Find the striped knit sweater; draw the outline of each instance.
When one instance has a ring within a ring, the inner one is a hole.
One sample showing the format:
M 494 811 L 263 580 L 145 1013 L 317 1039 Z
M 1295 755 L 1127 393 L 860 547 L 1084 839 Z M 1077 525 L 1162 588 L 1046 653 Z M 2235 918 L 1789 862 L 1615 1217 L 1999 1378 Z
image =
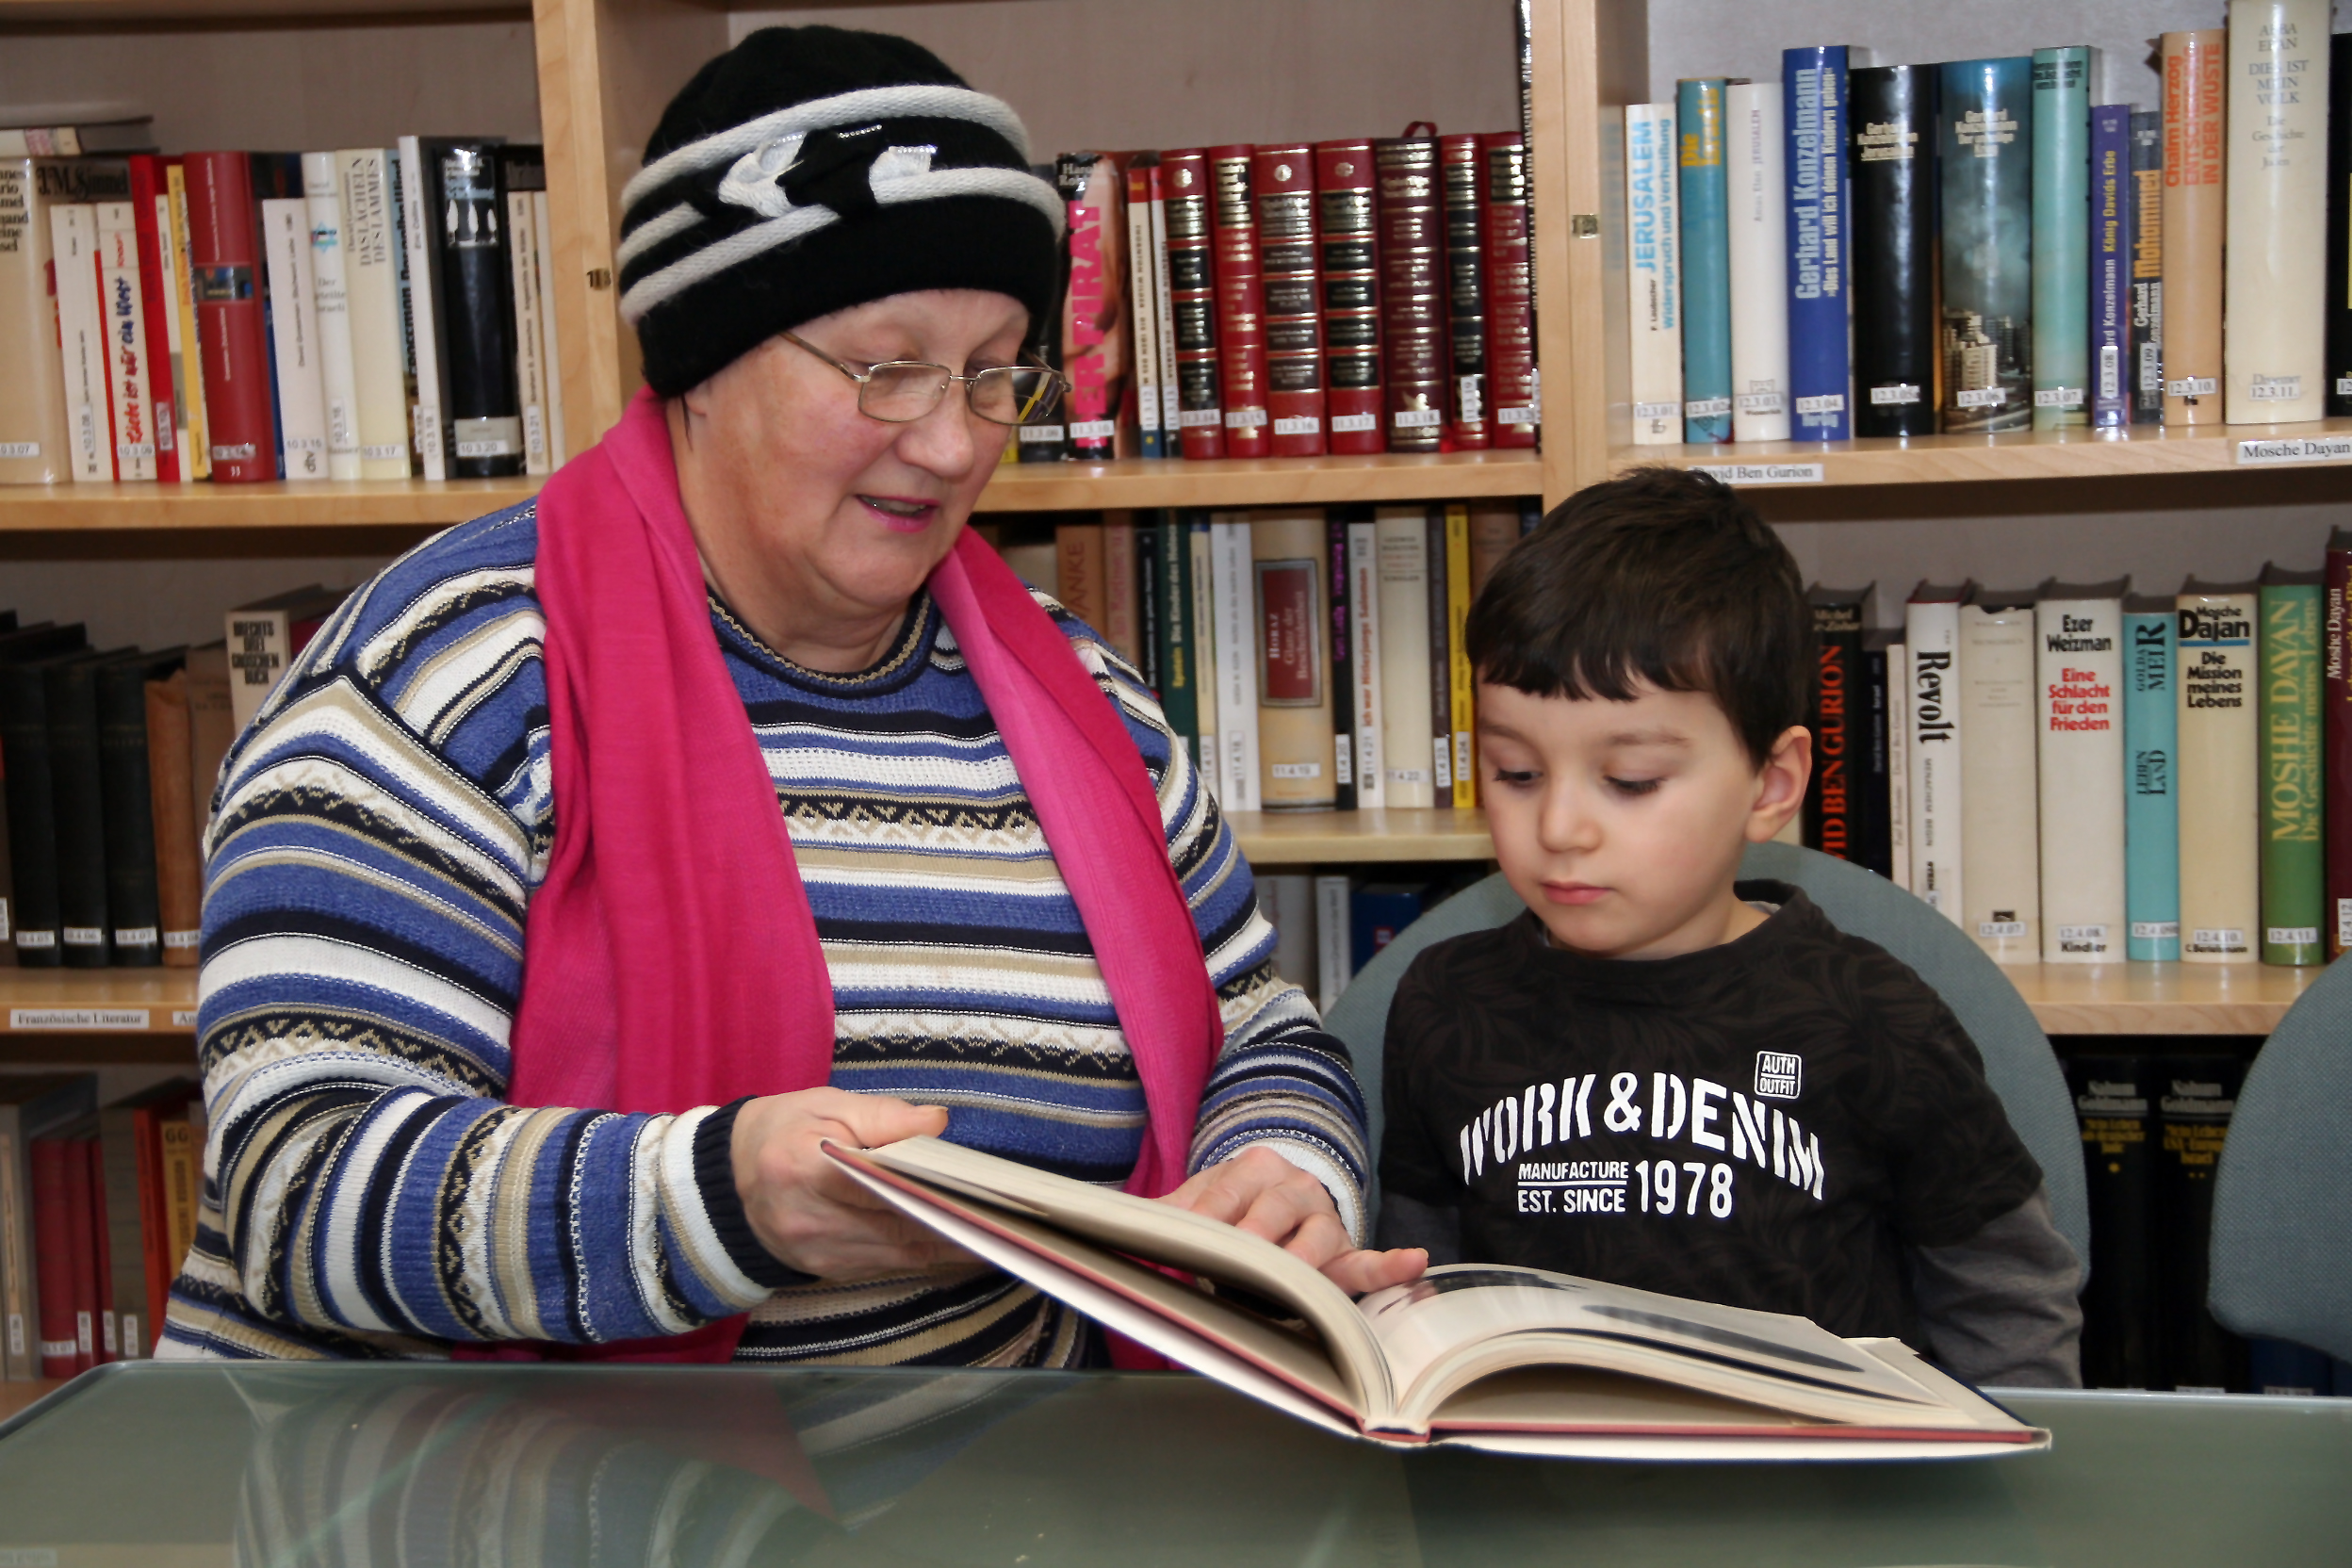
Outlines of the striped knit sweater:
M 164 1354 L 249 1357 L 435 1357 L 456 1345 L 527 1338 L 588 1344 L 675 1332 L 749 1310 L 741 1360 L 1070 1365 L 1095 1352 L 1088 1325 L 1000 1273 L 970 1268 L 843 1285 L 796 1275 L 754 1242 L 730 1177 L 731 1107 L 654 1116 L 505 1104 L 526 911 L 554 841 L 534 511 L 529 503 L 440 534 L 356 592 L 301 659 L 226 760 L 208 844 L 198 1030 L 210 1121 L 197 1241 L 172 1293 Z M 1100 1184 L 1122 1183 L 1142 1149 L 1144 1098 L 1089 942 L 1003 743 L 936 608 L 920 596 L 890 652 L 865 673 L 829 677 L 790 665 L 713 602 L 712 625 L 785 812 L 835 989 L 835 1086 L 948 1107 L 950 1139 Z M 1231 833 L 1137 673 L 1060 607 L 1041 598 L 1133 734 L 1159 792 L 1171 861 L 1191 906 L 1227 1030 L 1191 1144 L 1194 1169 L 1263 1143 L 1322 1180 L 1360 1234 L 1365 1162 L 1362 1102 L 1346 1058 L 1299 991 L 1271 974 L 1272 936 Z

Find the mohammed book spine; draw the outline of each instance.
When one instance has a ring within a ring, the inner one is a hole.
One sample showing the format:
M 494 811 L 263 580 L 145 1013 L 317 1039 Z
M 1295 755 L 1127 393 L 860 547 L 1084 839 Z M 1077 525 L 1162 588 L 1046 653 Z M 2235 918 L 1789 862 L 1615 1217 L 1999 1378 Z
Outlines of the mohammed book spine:
M 485 478 L 517 475 L 523 471 L 523 446 L 514 374 L 514 328 L 498 153 L 492 143 L 428 141 L 426 172 L 435 200 L 432 247 L 439 265 L 441 298 L 437 322 L 446 357 L 446 420 L 451 477 Z
M 1398 451 L 1437 451 L 1443 447 L 1447 355 L 1445 321 L 1443 219 L 1437 139 L 1417 123 L 1405 137 L 1374 143 L 1387 449 Z
M 1198 148 L 1163 153 L 1161 169 L 1178 392 L 1180 449 L 1186 459 L 1212 459 L 1226 456 L 1220 372 L 1217 274 L 1212 247 L 1210 167 L 1207 152 Z
M 394 215 L 399 198 L 382 148 L 344 149 L 335 154 L 345 270 L 346 310 L 351 337 L 355 421 L 362 479 L 405 479 L 411 472 L 408 396 L 403 362 L 400 257 Z
M 1176 513 L 1164 513 L 1155 531 L 1157 610 L 1154 621 L 1157 639 L 1157 689 L 1170 729 L 1189 750 L 1195 768 L 1200 767 L 1197 655 L 1192 635 L 1190 531 Z
M 196 301 L 212 481 L 230 483 L 273 482 L 278 476 L 278 436 L 273 411 L 270 346 L 263 314 L 260 235 L 248 156 L 241 153 L 191 153 L 185 156 L 190 231 L 191 271 Z
M 445 481 L 452 472 L 448 438 L 450 388 L 440 326 L 444 293 L 443 253 L 434 237 L 440 225 L 434 221 L 438 174 L 436 152 L 429 158 L 425 138 L 400 137 L 397 150 L 400 201 L 399 232 L 406 280 L 403 339 L 408 366 L 409 438 L 418 458 L 418 476 L 430 482 Z
M 1487 338 L 1485 356 L 1488 399 L 1492 413 L 1492 444 L 1497 448 L 1527 449 L 1536 446 L 1541 409 L 1534 336 L 1529 186 L 1525 142 L 1519 132 L 1483 133 L 1479 139 L 1484 185 Z
M 2326 553 L 2323 608 L 2322 729 L 2323 753 L 2321 777 L 2325 805 L 2323 841 L 2326 853 L 2325 920 L 2328 956 L 2332 960 L 2352 946 L 2352 531 L 2339 527 L 2331 532 Z
M 170 225 L 167 247 L 172 258 L 175 335 L 177 409 L 182 424 L 182 472 L 190 479 L 208 479 L 211 472 L 208 432 L 190 240 L 187 175 L 184 158 L 173 156 L 166 159 L 165 175 Z
M 1965 932 L 1998 963 L 2030 963 L 2041 958 L 2034 679 L 2034 612 L 2031 594 L 1980 594 L 1958 610 L 1963 774 Z
M 284 477 L 291 482 L 330 479 L 327 423 L 307 201 L 297 198 L 266 198 L 260 203 L 270 327 L 278 404 L 280 461 Z
M 1681 322 L 1674 114 L 1672 104 L 1630 105 L 1625 108 L 1625 253 L 1626 306 L 1631 334 L 1632 440 L 1636 445 L 1678 443 L 1683 436 Z
M 55 483 L 69 479 L 69 428 L 62 378 L 44 373 L 57 354 L 56 292 L 49 209 L 60 174 L 75 166 L 28 157 L 0 157 L 0 365 L 44 368 L 42 373 L 20 373 L 0 377 L 0 483 Z
M 2092 336 L 2090 353 L 2091 424 L 2100 428 L 2119 428 L 2131 422 L 2132 392 L 2131 367 L 2131 231 L 2134 208 L 2130 170 L 2131 144 L 2129 106 L 2095 106 L 2091 111 L 2090 319 Z
M 2279 423 L 2318 419 L 2326 412 L 2326 237 L 2328 84 L 2332 0 L 2233 0 L 2228 10 L 2228 73 L 2224 377 L 2226 418 L 2230 423 Z
M 155 481 L 157 477 L 157 433 L 147 355 L 147 313 L 140 272 L 135 204 L 128 200 L 95 204 L 96 291 L 106 364 L 113 460 L 118 481 Z
M 1430 710 L 1428 747 L 1432 766 L 1432 802 L 1439 807 L 1451 806 L 1454 784 L 1451 657 L 1452 652 L 1446 508 L 1432 505 L 1424 512 L 1428 592 L 1426 609 L 1429 624 Z
M 1220 803 L 1227 812 L 1259 810 L 1263 806 L 1258 668 L 1262 653 L 1252 589 L 1252 545 L 1250 526 L 1246 514 L 1220 514 L 1212 517 L 1210 542 L 1212 607 L 1215 625 L 1218 753 L 1220 760 Z
M 1266 402 L 1271 421 L 1270 451 L 1276 456 L 1320 456 L 1326 451 L 1325 421 L 1327 410 L 1320 301 L 1318 297 L 1315 181 L 1312 149 L 1304 143 L 1258 147 L 1251 172 L 1263 283 Z
M 2033 57 L 2032 122 L 2033 424 L 2035 429 L 2073 428 L 2088 423 L 2088 333 L 2086 279 L 2089 274 L 2089 111 L 2095 52 L 2084 45 L 2037 49 Z
M 2090 1273 L 2082 1293 L 2082 1375 L 2084 1387 L 2143 1389 L 2153 1387 L 2157 1373 L 2154 1159 L 2154 1075 L 2147 1056 L 2071 1055 L 2064 1061 L 2083 1148 L 2091 1233 Z
M 1351 664 L 1350 727 L 1359 809 L 1379 809 L 1391 803 L 1387 789 L 1387 750 L 1384 739 L 1385 713 L 1382 558 L 1377 512 L 1351 509 L 1348 525 L 1348 574 L 1349 582 Z
M 1886 686 L 1887 702 L 1886 788 L 1886 829 L 1888 851 L 1888 877 L 1906 891 L 1913 890 L 1910 795 L 1911 712 L 1909 645 L 1898 634 L 1886 646 Z
M 1252 148 L 1245 143 L 1209 148 L 1220 378 L 1227 455 L 1236 457 L 1266 456 L 1271 452 L 1270 413 L 1267 402 L 1266 351 L 1261 243 L 1257 226 L 1252 177 Z
M 1319 513 L 1303 511 L 1259 516 L 1237 526 L 1248 531 L 1256 627 L 1255 670 L 1261 802 L 1266 810 L 1331 809 L 1336 803 L 1331 761 L 1332 692 L 1329 638 L 1326 526 Z
M 2036 678 L 2042 957 L 2048 963 L 2093 964 L 2118 961 L 2126 953 L 2127 860 L 2123 580 L 2098 586 L 2043 585 L 2034 607 Z
M 2176 687 L 2179 677 L 2174 604 L 2168 598 L 2134 596 L 2125 598 L 2123 622 L 2127 651 L 2124 694 L 2127 957 L 2141 961 L 2172 961 L 2180 959 L 2180 828 L 2177 777 L 2180 765 Z
M 111 482 L 116 477 L 109 412 L 108 361 L 98 299 L 97 238 L 94 203 L 65 203 L 49 209 L 56 287 L 56 333 L 54 353 L 60 371 L 69 423 L 68 455 L 71 478 L 77 482 Z
M 1376 510 L 1378 660 L 1380 680 L 1380 749 L 1386 807 L 1425 809 L 1435 805 L 1429 738 L 1432 730 L 1429 597 L 1430 566 L 1425 509 L 1417 506 L 1381 506 Z
M 1446 635 L 1452 805 L 1459 809 L 1475 809 L 1480 803 L 1476 765 L 1475 676 L 1466 650 L 1465 625 L 1473 596 L 1470 509 L 1462 503 L 1449 503 L 1444 510 L 1446 583 Z
M 510 269 L 509 288 L 514 325 L 514 375 L 527 475 L 547 475 L 552 468 L 547 405 L 547 366 L 542 350 L 546 339 L 544 317 L 550 306 L 540 289 L 541 266 L 533 198 L 545 190 L 545 166 L 539 148 L 506 149 L 500 158 Z
M 1965 929 L 1962 896 L 1963 777 L 1960 725 L 1958 611 L 1965 589 L 1937 588 L 1922 582 L 1906 604 L 1905 635 L 1909 671 L 1907 743 L 1912 891 Z
M 2326 176 L 2324 286 L 2326 318 L 2325 412 L 2330 416 L 2352 416 L 2352 33 L 2334 34 L 2329 41 L 2328 170 Z
M 1865 607 L 1870 590 L 1837 590 L 1815 587 L 1808 594 L 1818 653 L 1809 723 L 1813 738 L 1813 771 L 1803 808 L 1805 845 L 1839 859 L 1855 859 L 1857 798 L 1854 784 L 1858 729 L 1854 700 L 1861 659 Z
M 2032 61 L 2027 56 L 1948 63 L 1940 68 L 1938 126 L 1942 291 L 1939 351 L 1945 378 L 1941 429 L 1949 433 L 1988 433 L 2030 428 L 2032 421 L 2033 202 Z
M 1786 211 L 1781 100 L 1777 84 L 1731 83 L 1725 90 L 1729 206 L 1728 247 L 1731 285 L 1733 437 L 1740 442 L 1784 440 L 1789 438 Z
M 1854 68 L 1850 77 L 1852 125 L 1850 152 L 1855 254 L 1870 260 L 1853 270 L 1855 433 L 1862 436 L 1904 436 L 1935 433 L 1939 404 L 1936 370 L 1936 70 L 1929 65 Z
M 1690 443 L 1718 443 L 1731 439 L 1731 337 L 1725 133 L 1724 79 L 1708 78 L 1678 81 L 1674 109 L 1677 137 L 1676 177 L 1679 225 L 1682 343 L 1683 440 Z
M 201 923 L 202 856 L 198 841 L 199 825 L 191 811 L 191 779 L 194 767 L 187 675 L 181 669 L 161 679 L 150 678 L 142 682 L 150 816 L 154 835 L 161 960 L 166 967 L 191 968 L 196 964 Z
M 1324 546 L 1324 580 L 1328 595 L 1326 641 L 1328 651 L 1334 809 L 1348 810 L 1359 808 L 1353 739 L 1354 657 L 1351 643 L 1351 588 L 1348 566 L 1348 538 L 1350 520 L 1360 509 L 1335 506 L 1326 512 Z
M 2162 111 L 2134 111 L 2130 119 L 2132 201 L 2130 285 L 2130 344 L 2132 424 L 2162 424 L 2164 410 L 2163 284 L 2164 183 L 2164 135 Z
M 1487 316 L 1484 204 L 1481 189 L 1479 138 L 1475 134 L 1451 134 L 1439 138 L 1444 193 L 1449 359 L 1448 416 L 1444 445 L 1449 449 L 1483 449 L 1491 445 L 1492 423 L 1487 358 Z
M 1135 439 L 1127 420 L 1134 350 L 1128 317 L 1120 302 L 1118 246 L 1125 226 L 1125 154 L 1082 153 L 1064 159 L 1068 220 L 1066 282 L 1061 317 L 1061 365 L 1070 383 L 1067 455 L 1094 463 L 1135 454 Z
M 2181 955 L 2184 963 L 2251 963 L 2256 957 L 2253 937 L 2260 915 L 2261 814 L 2258 792 L 2260 772 L 2255 632 L 2258 612 L 2256 584 L 2214 585 L 2189 580 L 2177 597 L 2179 795 Z
M 1231 810 L 1223 776 L 1224 759 L 1219 743 L 1219 648 L 1213 586 L 1213 528 L 1205 512 L 1182 513 L 1186 520 L 1188 565 L 1186 585 L 1191 605 L 1192 635 L 1197 673 L 1195 686 L 1197 755 L 1204 785 Z
M 1139 456 L 1155 459 L 1172 455 L 1164 443 L 1162 385 L 1159 373 L 1158 323 L 1159 257 L 1152 240 L 1152 154 L 1139 154 L 1125 172 L 1125 238 L 1128 270 L 1126 281 Z
M 2215 425 L 2222 421 L 2223 329 L 2228 32 L 2222 29 L 2167 32 L 2159 41 L 2164 88 L 2164 174 L 2163 234 L 2164 424 Z
M 302 161 L 306 225 L 310 245 L 311 297 L 325 429 L 327 478 L 353 481 L 361 477 L 354 363 L 338 174 L 335 153 L 304 153 Z
M 155 448 L 153 477 L 161 482 L 177 482 L 188 472 L 182 459 L 187 433 L 176 384 L 182 373 L 178 338 L 174 261 L 169 241 L 171 222 L 170 197 L 163 157 L 142 153 L 126 159 L 134 248 L 137 259 L 141 324 L 140 351 L 149 425 Z
M 2321 734 L 2321 679 L 2324 571 L 2295 572 L 2266 566 L 2258 591 L 2260 684 L 2258 710 L 2261 739 L 2262 963 L 2306 967 L 2326 962 L 2321 929 L 2325 893 L 2324 817 L 2324 745 Z
M 2180 1392 L 2222 1393 L 2246 1388 L 2246 1343 L 2217 1324 L 2207 1306 L 2214 1184 L 2246 1067 L 2242 1057 L 2216 1054 L 2164 1057 L 2158 1062 L 2158 1279 L 2164 1360 L 2160 1384 Z
M 1823 45 L 1783 50 L 1783 97 L 1787 139 L 1789 372 L 1794 439 L 1846 440 L 1854 434 L 1852 344 L 1853 224 L 1847 172 L 1849 50 L 1844 46 Z

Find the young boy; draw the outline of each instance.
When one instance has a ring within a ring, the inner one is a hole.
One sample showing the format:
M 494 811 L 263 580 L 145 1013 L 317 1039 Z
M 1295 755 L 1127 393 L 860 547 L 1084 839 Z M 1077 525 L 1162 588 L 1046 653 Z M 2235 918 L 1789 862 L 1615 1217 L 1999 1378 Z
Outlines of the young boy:
M 1527 1265 L 1722 1303 L 1807 1315 L 1838 1334 L 1902 1336 L 1972 1382 L 2078 1385 L 2078 1261 L 2052 1225 L 2038 1167 L 2008 1123 L 1973 1045 L 1933 989 L 1875 944 L 1838 929 L 1794 887 L 1735 880 L 1744 848 L 1772 839 L 1801 807 L 1812 761 L 1805 720 L 1816 647 L 1798 568 L 1779 539 L 1726 487 L 1704 476 L 1654 468 L 1580 491 L 1499 566 L 1467 620 L 1486 807 L 1499 867 L 1530 913 L 1422 952 L 1400 984 L 1387 1025 L 1380 1246 L 1428 1246 L 1432 1259 Z

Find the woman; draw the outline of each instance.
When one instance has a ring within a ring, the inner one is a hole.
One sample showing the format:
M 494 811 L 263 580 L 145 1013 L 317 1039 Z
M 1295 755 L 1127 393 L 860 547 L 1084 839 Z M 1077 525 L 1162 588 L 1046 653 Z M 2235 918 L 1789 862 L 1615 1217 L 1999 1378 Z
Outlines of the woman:
M 1357 1292 L 1413 1277 L 1421 1254 L 1362 1251 L 1363 1106 L 1345 1057 L 1297 990 L 1275 980 L 1247 865 L 1136 672 L 1057 607 L 1040 608 L 963 526 L 1009 433 L 1051 381 L 1019 365 L 1030 324 L 1051 306 L 1060 210 L 1010 112 L 906 41 L 818 27 L 760 31 L 701 71 L 670 106 L 626 196 L 620 279 L 650 384 L 619 425 L 530 503 L 441 534 L 354 594 L 229 757 L 211 831 L 199 1031 L 211 1121 L 201 1234 L 172 1295 L 166 1354 L 301 1357 L 526 1354 L 1075 1365 L 1101 1354 L 1090 1325 L 872 1203 L 818 1149 L 932 1134 L 1211 1214 L 1281 1243 Z

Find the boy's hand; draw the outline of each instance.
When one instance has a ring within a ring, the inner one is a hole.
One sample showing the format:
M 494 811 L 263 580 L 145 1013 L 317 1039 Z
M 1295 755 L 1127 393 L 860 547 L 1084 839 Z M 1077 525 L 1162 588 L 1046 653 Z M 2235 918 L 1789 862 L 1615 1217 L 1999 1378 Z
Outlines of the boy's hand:
M 1254 1147 L 1191 1178 L 1158 1200 L 1214 1218 L 1272 1242 L 1313 1265 L 1342 1289 L 1355 1296 L 1418 1279 L 1428 1266 L 1428 1253 L 1420 1248 L 1384 1251 L 1357 1248 L 1340 1219 L 1329 1190 L 1315 1177 L 1265 1147 Z

